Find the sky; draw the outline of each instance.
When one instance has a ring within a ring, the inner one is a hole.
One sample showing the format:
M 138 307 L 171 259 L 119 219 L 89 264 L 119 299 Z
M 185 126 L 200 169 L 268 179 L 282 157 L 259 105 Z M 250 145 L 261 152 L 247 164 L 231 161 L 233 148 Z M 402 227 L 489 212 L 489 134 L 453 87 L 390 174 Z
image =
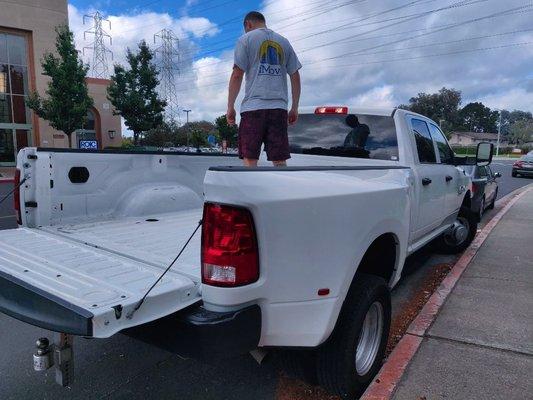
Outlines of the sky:
M 113 55 L 108 64 L 124 63 L 126 47 L 135 48 L 142 39 L 155 48 L 154 35 L 163 29 L 171 29 L 179 39 L 180 57 L 178 65 L 180 72 L 176 77 L 179 109 L 191 109 L 190 120 L 212 120 L 226 111 L 227 85 L 233 63 L 233 47 L 239 36 L 243 34 L 242 17 L 247 11 L 258 10 L 264 13 L 268 26 L 289 39 L 301 61 L 302 91 L 301 106 L 340 105 L 375 107 L 395 107 L 421 92 L 431 93 L 445 87 L 461 90 L 463 94 L 463 105 L 473 101 L 480 101 L 492 108 L 533 110 L 533 2 L 525 0 L 251 0 L 71 0 L 69 6 L 69 22 L 79 49 L 91 45 L 92 38 L 88 35 L 84 41 L 83 31 L 90 28 L 91 19 L 83 22 L 83 15 L 99 11 L 112 23 L 103 27 L 113 37 L 112 45 L 106 42 Z M 84 60 L 91 62 L 91 51 L 85 50 Z M 180 118 L 183 123 L 185 118 L 182 112 Z

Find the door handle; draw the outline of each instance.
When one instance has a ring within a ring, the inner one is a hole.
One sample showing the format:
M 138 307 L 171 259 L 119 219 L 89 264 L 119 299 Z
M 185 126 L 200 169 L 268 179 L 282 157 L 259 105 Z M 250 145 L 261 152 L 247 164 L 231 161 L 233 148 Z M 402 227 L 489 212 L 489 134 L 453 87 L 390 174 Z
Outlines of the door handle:
M 431 179 L 426 177 L 427 178 L 423 178 L 422 180 L 422 184 L 425 186 L 426 186 L 432 183 L 432 180 Z
M 446 179 L 446 182 L 448 182 L 454 179 L 453 178 L 453 177 L 448 175 L 445 179 Z

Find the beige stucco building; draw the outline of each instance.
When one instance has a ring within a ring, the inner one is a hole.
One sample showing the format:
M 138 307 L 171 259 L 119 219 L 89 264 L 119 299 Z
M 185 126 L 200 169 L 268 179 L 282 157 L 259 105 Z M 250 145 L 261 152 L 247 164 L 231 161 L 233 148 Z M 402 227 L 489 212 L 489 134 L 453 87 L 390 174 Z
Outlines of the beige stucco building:
M 68 140 L 64 134 L 51 128 L 47 122 L 34 115 L 25 105 L 25 99 L 29 93 L 35 90 L 42 95 L 46 92 L 48 77 L 42 75 L 40 62 L 45 52 L 55 50 L 55 27 L 68 22 L 67 0 L 20 0 L 5 2 L 0 0 L 0 166 L 13 166 L 17 150 L 26 146 L 57 147 L 68 147 Z M 82 139 L 84 144 L 95 145 L 100 149 L 110 146 L 119 146 L 121 142 L 121 118 L 112 114 L 112 108 L 106 97 L 106 89 L 109 81 L 101 79 L 88 78 L 87 82 L 90 94 L 94 101 L 94 107 L 88 114 L 88 122 L 73 138 L 73 147 L 78 147 Z

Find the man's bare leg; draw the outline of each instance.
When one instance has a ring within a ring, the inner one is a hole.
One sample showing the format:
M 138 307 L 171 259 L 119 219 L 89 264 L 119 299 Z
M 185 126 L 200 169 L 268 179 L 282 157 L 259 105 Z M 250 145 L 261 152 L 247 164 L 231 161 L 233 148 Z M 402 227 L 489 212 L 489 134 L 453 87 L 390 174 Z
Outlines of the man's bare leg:
M 243 158 L 243 162 L 245 167 L 256 167 L 258 162 L 258 160 L 256 159 Z
M 273 165 L 273 166 L 278 167 L 285 167 L 287 166 L 287 162 L 284 160 L 282 161 L 272 161 Z

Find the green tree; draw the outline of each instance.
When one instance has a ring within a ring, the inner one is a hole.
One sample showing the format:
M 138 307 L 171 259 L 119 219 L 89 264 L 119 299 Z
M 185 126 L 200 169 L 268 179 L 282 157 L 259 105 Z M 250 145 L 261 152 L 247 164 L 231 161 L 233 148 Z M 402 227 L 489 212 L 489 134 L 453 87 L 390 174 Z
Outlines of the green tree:
M 236 147 L 237 141 L 238 130 L 237 126 L 233 125 L 229 125 L 227 122 L 226 115 L 223 115 L 216 118 L 215 123 L 216 128 L 219 134 L 221 140 L 227 140 L 227 147 Z
M 196 130 L 203 133 L 206 138 L 209 133 L 213 132 L 215 128 L 214 124 L 208 121 L 202 120 L 204 121 L 196 121 L 187 123 L 180 127 L 178 131 L 177 146 L 193 145 L 191 139 L 192 132 Z
M 521 144 L 533 141 L 533 118 L 528 120 L 519 120 L 512 124 L 510 130 L 510 138 L 513 143 L 517 144 Z
M 195 147 L 199 150 L 200 147 L 205 146 L 208 144 L 207 139 L 207 133 L 197 128 L 193 128 L 190 132 L 190 144 L 194 147 Z
M 153 53 L 143 39 L 138 46 L 139 50 L 136 54 L 128 48 L 127 53 L 128 70 L 118 64 L 114 66 L 114 74 L 111 78 L 111 83 L 107 90 L 108 98 L 114 107 L 113 113 L 124 118 L 126 126 L 134 132 L 134 145 L 138 145 L 142 133 L 160 126 L 163 121 L 163 111 L 167 103 L 159 97 L 156 89 L 159 83 L 157 70 L 153 62 Z
M 81 128 L 85 123 L 88 110 L 93 106 L 93 100 L 89 97 L 86 79 L 88 68 L 79 58 L 74 42 L 73 34 L 65 24 L 56 28 L 56 55 L 50 52 L 44 54 L 41 64 L 45 75 L 51 77 L 46 92 L 47 97 L 43 98 L 36 92 L 31 93 L 26 104 L 40 117 L 48 121 L 53 128 L 63 132 L 67 135 L 70 147 L 72 146 L 71 135 L 74 131 Z
M 519 110 L 507 111 L 509 110 L 501 110 L 501 133 L 505 136 L 509 134 L 511 126 L 516 122 L 522 120 L 533 120 L 533 116 L 531 112 Z
M 161 125 L 146 132 L 142 140 L 142 144 L 146 146 L 164 147 L 168 147 L 176 145 L 177 143 L 178 128 L 176 122 L 172 121 L 166 122 L 164 121 Z
M 497 132 L 497 124 L 499 117 L 498 111 L 493 111 L 488 107 L 479 102 L 474 102 L 468 104 L 461 109 L 460 113 L 463 129 L 472 132 Z
M 399 108 L 406 109 L 423 115 L 431 119 L 440 124 L 446 134 L 457 129 L 460 124 L 459 112 L 459 108 L 462 100 L 462 96 L 460 91 L 443 87 L 436 93 L 429 94 L 423 93 L 419 93 L 416 97 L 412 97 L 407 105 L 400 105 Z

